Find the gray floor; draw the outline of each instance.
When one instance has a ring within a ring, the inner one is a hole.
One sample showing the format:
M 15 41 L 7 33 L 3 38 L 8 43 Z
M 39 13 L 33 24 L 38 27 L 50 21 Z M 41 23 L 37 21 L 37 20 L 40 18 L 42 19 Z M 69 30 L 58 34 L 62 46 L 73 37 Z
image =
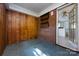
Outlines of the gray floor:
M 74 52 L 69 50 L 56 45 L 52 44 L 48 42 L 43 41 L 41 40 L 36 39 L 29 41 L 25 41 L 15 44 L 7 46 L 3 54 L 3 56 L 74 56 L 79 55 L 78 53 Z

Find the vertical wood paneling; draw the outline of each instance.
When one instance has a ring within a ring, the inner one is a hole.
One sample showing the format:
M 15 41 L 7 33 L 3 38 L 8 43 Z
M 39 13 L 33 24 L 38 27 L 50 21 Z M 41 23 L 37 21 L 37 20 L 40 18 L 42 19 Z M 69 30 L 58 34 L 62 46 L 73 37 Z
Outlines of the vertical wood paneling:
M 26 24 L 27 20 L 27 15 L 22 14 L 20 15 L 21 17 L 20 24 L 21 28 L 20 26 L 21 32 L 20 30 L 21 34 L 20 33 L 21 40 L 27 40 L 28 39 L 27 26 L 27 22 Z
M 6 41 L 5 34 L 6 34 L 5 31 L 5 5 L 4 4 L 0 4 L 0 54 L 1 56 L 4 50 Z
M 50 27 L 49 26 L 50 30 L 50 42 L 55 43 L 56 43 L 56 10 L 57 9 L 53 10 L 49 13 L 49 25 Z M 50 14 L 53 12 L 53 15 Z
M 12 36 L 11 34 L 12 30 L 11 32 L 12 27 L 11 29 L 12 24 L 10 23 L 12 23 L 11 18 L 11 12 L 7 11 L 7 32 L 8 42 L 10 45 L 11 41 L 9 41 L 13 39 L 11 38 Z
M 8 31 L 8 38 L 9 42 L 7 43 L 11 44 L 19 42 L 19 41 L 28 40 L 32 38 L 35 38 L 36 37 L 38 32 L 37 33 L 38 29 L 37 31 L 38 27 L 37 25 L 38 25 L 36 18 L 37 17 L 35 17 L 28 15 L 24 14 L 14 11 L 9 10 L 7 14 L 8 14 L 8 19 L 6 20 L 8 20 L 7 24 L 8 22 L 7 29 L 8 27 L 7 33 Z
M 8 31 L 7 29 L 8 35 L 8 40 L 9 42 L 7 43 L 11 44 L 16 43 L 18 40 L 19 42 L 19 36 L 20 38 L 19 34 L 20 30 L 19 32 L 19 26 L 20 28 L 19 22 L 20 18 L 19 17 L 19 13 L 17 13 L 13 11 L 8 11 L 8 17 L 7 21 L 8 25 L 7 24 Z
M 55 43 L 56 39 L 56 9 L 49 12 L 49 17 L 48 22 L 49 20 L 48 24 L 49 22 L 49 27 L 45 28 L 40 28 L 39 37 L 39 38 L 43 38 L 43 41 L 45 38 L 45 41 L 48 41 L 52 43 Z M 51 14 L 52 13 L 54 14 Z M 40 23 L 40 25 L 41 25 L 41 24 Z
M 38 30 L 37 26 L 38 28 L 37 19 L 36 18 L 32 16 L 28 16 L 27 19 L 27 24 L 28 36 L 30 39 L 36 37 L 38 32 L 36 31 L 38 31 L 37 28 Z

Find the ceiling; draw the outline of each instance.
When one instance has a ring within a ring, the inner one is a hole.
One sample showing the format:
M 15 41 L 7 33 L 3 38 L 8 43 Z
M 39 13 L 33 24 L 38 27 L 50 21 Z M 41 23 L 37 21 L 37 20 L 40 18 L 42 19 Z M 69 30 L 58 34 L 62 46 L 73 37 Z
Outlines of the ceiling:
M 27 9 L 36 13 L 39 13 L 50 6 L 51 5 L 53 4 L 51 3 L 14 3 L 17 5 Z
M 6 8 L 9 9 L 13 10 L 27 14 L 32 15 L 38 17 L 39 17 L 44 14 L 54 9 L 55 9 L 60 6 L 64 4 L 65 3 L 9 3 L 5 5 L 9 7 Z

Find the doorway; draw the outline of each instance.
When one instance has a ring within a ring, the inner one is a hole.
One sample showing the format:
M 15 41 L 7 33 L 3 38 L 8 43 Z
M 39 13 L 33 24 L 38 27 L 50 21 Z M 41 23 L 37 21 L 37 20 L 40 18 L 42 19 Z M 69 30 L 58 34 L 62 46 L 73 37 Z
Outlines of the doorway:
M 77 4 L 67 4 L 57 9 L 57 34 L 56 32 L 57 36 L 56 34 L 57 39 L 56 40 L 56 44 L 60 45 L 67 48 L 71 49 L 75 51 L 77 51 L 78 46 L 77 48 L 78 43 L 77 36 L 77 23 L 78 25 L 77 20 Z

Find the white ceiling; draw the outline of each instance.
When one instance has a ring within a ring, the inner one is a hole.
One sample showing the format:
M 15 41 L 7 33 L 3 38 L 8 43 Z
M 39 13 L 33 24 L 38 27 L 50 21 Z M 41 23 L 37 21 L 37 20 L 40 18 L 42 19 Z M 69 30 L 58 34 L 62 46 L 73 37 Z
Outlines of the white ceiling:
M 16 3 L 16 5 L 20 6 L 27 9 L 36 13 L 39 13 L 51 5 L 53 4 L 51 3 Z
M 9 7 L 8 9 L 10 9 L 20 12 L 24 13 L 38 17 L 56 8 L 64 4 L 62 3 L 8 3 Z

